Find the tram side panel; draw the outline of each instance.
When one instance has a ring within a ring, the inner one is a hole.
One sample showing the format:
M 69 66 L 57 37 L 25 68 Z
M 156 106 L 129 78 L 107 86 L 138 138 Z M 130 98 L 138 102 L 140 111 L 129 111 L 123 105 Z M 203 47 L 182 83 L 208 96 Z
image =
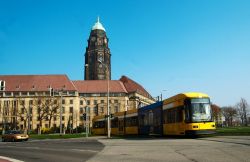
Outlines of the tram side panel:
M 158 102 L 153 104 L 152 104 L 139 109 L 138 110 L 138 133 L 141 135 L 151 135 L 149 134 L 156 135 L 162 135 L 163 130 L 162 125 L 162 102 Z

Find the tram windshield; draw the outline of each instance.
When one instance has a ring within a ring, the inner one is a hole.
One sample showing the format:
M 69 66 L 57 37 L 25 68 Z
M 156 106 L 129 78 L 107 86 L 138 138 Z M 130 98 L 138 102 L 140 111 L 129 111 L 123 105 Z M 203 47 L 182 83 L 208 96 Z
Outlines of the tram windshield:
M 212 121 L 212 113 L 210 104 L 209 99 L 205 98 L 201 98 L 203 99 L 191 99 L 191 114 L 192 122 L 199 122 Z

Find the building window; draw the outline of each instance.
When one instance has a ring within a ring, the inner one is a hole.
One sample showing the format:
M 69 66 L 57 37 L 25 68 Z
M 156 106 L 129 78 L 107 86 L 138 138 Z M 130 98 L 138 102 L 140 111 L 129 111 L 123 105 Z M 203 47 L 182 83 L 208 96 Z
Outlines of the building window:
M 54 104 L 56 105 L 57 104 L 57 100 L 54 100 Z
M 62 115 L 62 121 L 66 120 L 65 119 L 64 115 L 63 117 Z
M 49 125 L 47 124 L 45 124 L 45 128 L 49 128 Z
M 62 113 L 65 113 L 65 107 L 62 107 Z
M 53 127 L 56 128 L 56 124 L 53 124 Z
M 35 92 L 29 92 L 30 97 L 31 96 L 35 96 Z
M 99 102 L 97 100 L 94 100 L 94 105 L 95 105 Z
M 104 113 L 104 107 L 100 107 L 100 112 L 103 113 Z
M 55 122 L 57 119 L 57 117 L 55 116 L 53 118 Z
M 87 100 L 87 105 L 90 105 L 90 100 Z
M 83 114 L 83 108 L 81 107 L 80 109 L 80 113 Z
M 42 102 L 40 98 L 37 102 L 38 105 L 41 105 Z
M 21 110 L 21 114 L 24 114 L 25 110 L 25 108 L 22 108 Z
M 73 100 L 70 100 L 70 104 L 73 104 Z
M 94 107 L 94 114 L 97 115 L 98 115 L 98 108 L 96 107 Z
M 73 107 L 70 107 L 70 113 L 73 113 Z
M 119 107 L 117 106 L 115 106 L 115 113 L 118 112 L 119 112 Z
M 5 96 L 11 96 L 13 94 L 10 92 L 5 92 Z
M 31 106 L 29 109 L 29 113 L 32 114 L 33 112 L 33 108 Z
M 63 98 L 62 103 L 63 104 L 65 104 L 65 100 Z
M 25 100 L 21 100 L 20 103 L 20 105 L 25 105 Z
M 101 103 L 104 103 L 104 100 L 101 100 Z
M 114 100 L 114 103 L 118 103 L 118 100 Z
M 81 99 L 80 101 L 80 105 L 83 105 L 83 101 Z
M 22 92 L 23 97 L 24 96 L 27 96 L 27 92 Z
M 33 100 L 29 100 L 29 105 L 33 105 Z

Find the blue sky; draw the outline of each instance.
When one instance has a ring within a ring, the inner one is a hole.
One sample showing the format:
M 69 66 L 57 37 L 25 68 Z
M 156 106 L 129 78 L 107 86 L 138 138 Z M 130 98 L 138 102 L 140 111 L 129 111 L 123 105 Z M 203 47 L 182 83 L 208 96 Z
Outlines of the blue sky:
M 91 28 L 99 15 L 102 24 L 105 28 L 110 41 L 112 72 L 112 80 L 118 80 L 122 75 L 126 75 L 142 85 L 155 97 L 162 92 L 164 98 L 183 92 L 196 91 L 207 93 L 211 96 L 212 102 L 220 106 L 235 105 L 243 96 L 250 104 L 250 1 L 235 0 L 146 0 L 86 1 L 82 0 L 76 1 L 47 0 L 28 1 L 0 0 L 0 75 L 31 74 L 67 74 L 71 80 L 80 80 L 84 78 L 84 54 Z

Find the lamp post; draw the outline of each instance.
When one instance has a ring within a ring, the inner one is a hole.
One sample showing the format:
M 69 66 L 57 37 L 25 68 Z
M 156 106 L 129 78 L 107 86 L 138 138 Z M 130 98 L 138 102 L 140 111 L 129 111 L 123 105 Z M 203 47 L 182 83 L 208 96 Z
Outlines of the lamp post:
M 63 91 L 61 91 L 59 92 L 60 96 L 60 104 L 61 102 L 60 107 L 60 135 L 62 135 L 62 100 L 63 102 L 62 95 Z
M 64 88 L 60 89 L 62 90 L 56 90 L 50 87 L 49 89 L 50 93 L 50 96 L 54 96 L 54 92 L 57 92 L 60 97 L 60 135 L 62 135 L 62 128 L 63 130 L 62 125 L 62 106 L 63 102 L 62 104 L 63 98 L 63 96 Z
M 84 99 L 86 107 L 85 105 L 85 109 L 86 116 L 85 127 L 85 131 L 86 139 L 88 137 L 89 131 L 89 116 L 90 118 L 89 111 L 89 107 L 87 106 L 87 102 L 85 98 L 81 96 L 80 95 L 80 99 Z
M 106 80 L 107 78 L 107 138 L 110 138 L 111 137 L 111 133 L 110 118 L 110 114 L 109 99 L 109 79 L 107 76 Z M 108 66 L 105 64 L 100 60 L 97 61 L 104 66 L 105 66 L 106 72 L 108 72 Z
M 166 92 L 168 90 L 162 90 L 161 93 L 161 102 L 163 99 L 163 92 Z

